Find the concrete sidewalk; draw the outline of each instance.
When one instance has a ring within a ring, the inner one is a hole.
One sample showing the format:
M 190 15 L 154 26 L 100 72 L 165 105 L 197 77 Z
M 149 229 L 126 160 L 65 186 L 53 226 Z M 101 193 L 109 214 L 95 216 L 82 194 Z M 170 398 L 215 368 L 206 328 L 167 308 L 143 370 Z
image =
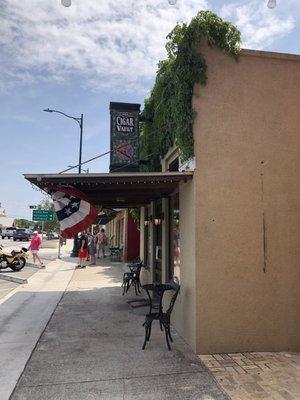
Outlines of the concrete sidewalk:
M 46 269 L 37 271 L 31 278 L 28 284 L 22 285 L 15 289 L 5 297 L 0 300 L 0 399 L 5 400 L 9 398 L 38 340 L 67 286 L 71 278 L 74 268 L 74 264 L 56 261 L 49 264 Z
M 167 350 L 164 337 L 157 324 L 153 328 L 152 336 L 145 351 L 141 349 L 144 337 L 143 318 L 141 311 L 146 312 L 147 308 L 132 310 L 127 302 L 131 296 L 123 297 L 120 285 L 123 272 L 121 265 L 115 265 L 107 262 L 101 266 L 89 267 L 85 270 L 76 270 L 66 292 L 56 309 L 45 331 L 39 341 L 11 398 L 11 399 L 50 400 L 134 399 L 223 400 L 228 399 L 212 375 L 177 334 L 173 334 L 174 341 L 171 352 Z
M 0 300 L 4 297 L 10 292 L 14 290 L 21 284 L 27 283 L 35 273 L 39 271 L 39 266 L 33 264 L 32 254 L 29 251 L 28 256 L 29 254 L 25 267 L 20 271 L 13 272 L 10 268 L 6 269 L 0 271 Z M 50 263 L 57 260 L 58 250 L 54 249 L 44 248 L 40 250 L 40 255 L 46 267 Z M 72 247 L 72 241 L 68 240 L 67 245 L 62 248 L 61 252 L 61 256 L 65 258 L 70 254 Z M 19 244 L 18 248 L 16 244 L 12 244 L 12 246 L 4 248 L 6 252 L 10 252 L 11 250 L 21 248 L 23 245 Z

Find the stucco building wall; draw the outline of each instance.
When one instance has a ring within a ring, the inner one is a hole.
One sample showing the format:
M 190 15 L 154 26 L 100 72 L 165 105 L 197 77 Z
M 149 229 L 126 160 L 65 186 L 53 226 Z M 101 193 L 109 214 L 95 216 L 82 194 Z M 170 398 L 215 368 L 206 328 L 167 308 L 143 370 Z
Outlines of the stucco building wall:
M 196 230 L 196 349 L 197 353 L 223 352 L 299 350 L 300 266 L 299 240 L 300 234 L 300 182 L 299 177 L 300 149 L 300 57 L 259 52 L 243 51 L 238 62 L 216 49 L 203 46 L 208 68 L 206 86 L 196 86 L 194 104 L 197 114 L 194 127 L 196 170 L 194 174 Z
M 180 281 L 181 289 L 175 305 L 172 317 L 172 321 L 174 325 L 179 333 L 196 352 L 196 293 L 196 262 L 195 257 L 196 253 L 195 238 L 195 200 L 194 183 L 192 179 L 190 182 L 180 184 L 179 189 L 180 219 Z

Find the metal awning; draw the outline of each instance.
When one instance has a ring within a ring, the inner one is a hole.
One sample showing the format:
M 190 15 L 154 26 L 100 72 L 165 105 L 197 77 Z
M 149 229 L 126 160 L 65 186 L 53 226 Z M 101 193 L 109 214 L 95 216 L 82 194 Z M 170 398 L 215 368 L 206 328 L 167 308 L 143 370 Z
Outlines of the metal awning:
M 75 187 L 86 195 L 92 204 L 99 207 L 108 208 L 128 208 L 142 206 L 147 204 L 156 199 L 169 196 L 178 186 L 180 182 L 186 182 L 193 178 L 193 172 L 172 172 L 134 173 L 121 173 L 79 174 L 24 174 L 25 178 L 34 185 L 42 189 L 50 185 Z

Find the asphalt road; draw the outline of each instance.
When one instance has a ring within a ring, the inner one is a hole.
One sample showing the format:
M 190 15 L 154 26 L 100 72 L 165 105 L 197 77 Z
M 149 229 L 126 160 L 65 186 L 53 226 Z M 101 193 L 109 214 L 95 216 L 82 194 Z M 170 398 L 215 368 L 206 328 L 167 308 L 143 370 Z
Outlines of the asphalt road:
M 8 238 L 3 239 L 2 240 L 0 236 L 0 245 L 4 246 L 2 247 L 4 248 L 18 249 L 22 247 L 29 247 L 30 241 L 13 241 L 13 239 L 6 239 Z
M 32 267 L 30 264 L 33 262 L 32 255 L 28 251 L 28 257 L 26 266 L 22 270 L 18 272 L 14 272 L 9 268 L 0 270 L 0 274 L 4 274 L 13 277 L 24 279 L 28 279 L 37 272 L 37 269 Z M 24 242 L 17 241 L 15 242 L 11 239 L 0 239 L 0 245 L 2 245 L 5 253 L 9 253 L 13 250 L 19 250 L 23 247 L 29 248 L 30 241 L 22 241 Z M 13 290 L 19 286 L 19 283 L 9 281 L 0 279 L 0 300 Z M 46 266 L 52 261 L 56 259 L 57 255 L 57 250 L 53 249 L 46 249 L 41 249 L 41 253 L 40 255 L 43 261 Z
M 0 237 L 0 244 L 6 252 L 9 252 L 14 249 L 17 250 L 21 248 L 22 247 L 28 247 L 30 243 L 29 241 L 19 242 L 14 242 L 13 239 L 1 239 Z M 12 282 L 3 280 L 0 280 L 0 299 L 4 297 L 11 291 L 19 286 L 19 284 L 17 283 Z M 9 268 L 7 269 L 1 270 L 3 273 L 12 272 Z M 20 275 L 20 273 L 15 273 L 15 277 L 16 276 Z

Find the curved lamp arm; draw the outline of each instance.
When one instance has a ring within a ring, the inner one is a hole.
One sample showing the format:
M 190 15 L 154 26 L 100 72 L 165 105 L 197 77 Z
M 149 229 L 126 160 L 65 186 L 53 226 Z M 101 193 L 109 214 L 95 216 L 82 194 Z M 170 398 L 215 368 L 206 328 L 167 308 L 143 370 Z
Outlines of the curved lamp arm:
M 82 118 L 73 117 L 68 115 L 63 112 L 56 110 L 51 109 L 47 108 L 49 109 L 45 109 L 42 111 L 49 112 L 53 112 L 58 113 L 68 118 L 75 120 L 79 125 L 81 128 L 82 122 Z

